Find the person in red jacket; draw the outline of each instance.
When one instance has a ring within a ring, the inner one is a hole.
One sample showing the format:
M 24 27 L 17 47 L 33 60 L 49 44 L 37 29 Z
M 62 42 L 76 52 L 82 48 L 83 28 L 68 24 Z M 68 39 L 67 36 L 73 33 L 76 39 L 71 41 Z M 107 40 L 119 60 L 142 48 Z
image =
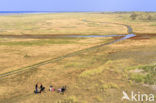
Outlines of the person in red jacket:
M 49 91 L 54 92 L 55 90 L 55 88 L 51 85 L 49 89 Z

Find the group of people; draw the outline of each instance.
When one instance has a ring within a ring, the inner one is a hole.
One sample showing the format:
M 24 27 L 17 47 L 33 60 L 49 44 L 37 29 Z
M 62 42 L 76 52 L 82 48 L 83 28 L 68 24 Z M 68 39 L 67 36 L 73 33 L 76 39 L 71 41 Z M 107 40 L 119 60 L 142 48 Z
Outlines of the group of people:
M 41 83 L 39 87 L 38 82 L 35 86 L 35 90 L 34 93 L 37 94 L 35 93 L 40 93 L 45 90 L 45 86 L 44 88 L 42 84 Z
M 39 87 L 38 82 L 35 86 L 35 90 L 34 93 L 36 93 L 34 94 L 41 93 L 45 90 L 45 88 L 41 83 Z M 58 89 L 57 90 L 58 93 L 64 93 L 66 90 L 66 86 L 64 86 Z M 54 87 L 51 85 L 50 84 L 49 91 L 53 92 L 56 91 Z

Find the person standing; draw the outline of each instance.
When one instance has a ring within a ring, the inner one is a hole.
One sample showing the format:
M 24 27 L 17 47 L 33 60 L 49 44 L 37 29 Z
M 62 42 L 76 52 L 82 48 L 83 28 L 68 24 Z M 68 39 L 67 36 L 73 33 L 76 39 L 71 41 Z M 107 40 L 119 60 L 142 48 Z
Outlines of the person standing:
M 36 83 L 35 87 L 35 91 L 33 92 L 38 93 L 38 83 Z

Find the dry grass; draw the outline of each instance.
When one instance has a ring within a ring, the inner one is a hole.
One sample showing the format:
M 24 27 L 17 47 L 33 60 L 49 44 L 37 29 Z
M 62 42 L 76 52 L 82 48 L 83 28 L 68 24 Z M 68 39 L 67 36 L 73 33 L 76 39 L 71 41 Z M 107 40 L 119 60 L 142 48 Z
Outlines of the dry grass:
M 47 40 L 34 40 L 30 39 L 26 40 L 20 39 L 13 39 L 9 41 L 9 39 L 5 40 L 0 40 L 1 44 L 0 45 L 0 73 L 2 73 L 17 69 L 18 68 L 26 66 L 39 62 L 53 58 L 54 58 L 65 55 L 66 54 L 86 48 L 96 45 L 97 45 L 102 42 L 105 42 L 111 38 L 105 39 L 97 39 L 93 38 L 79 39 L 72 39 L 68 38 L 70 39 L 51 39 L 47 41 L 51 41 L 50 42 L 46 42 Z M 44 43 L 41 45 L 39 44 Z M 30 44 L 31 41 L 31 46 Z M 23 44 L 24 43 L 26 44 Z
M 5 35 L 5 34 L 16 35 L 30 34 L 31 35 L 48 34 L 50 35 L 55 34 L 59 35 L 60 34 L 83 34 L 81 35 L 88 34 L 97 34 L 101 35 L 110 34 L 123 34 L 127 32 L 125 27 L 121 26 L 114 25 L 110 24 L 106 24 L 98 23 L 99 20 L 103 20 L 99 22 L 107 22 L 107 15 L 99 14 L 96 15 L 91 13 L 62 13 L 58 14 L 53 13 L 55 14 L 34 14 L 20 15 L 0 16 L 0 34 Z M 93 21 L 94 19 L 94 22 L 85 22 L 88 21 Z M 104 17 L 104 21 L 103 19 Z M 105 19 L 106 17 L 106 21 Z
M 127 68 L 137 69 L 138 65 L 147 65 L 152 64 L 156 62 L 156 47 L 156 37 L 152 37 L 148 39 L 130 39 L 116 43 L 114 44 L 88 50 L 86 50 L 70 57 L 65 58 L 56 62 L 51 63 L 23 72 L 19 74 L 0 79 L 0 103 L 121 103 L 122 92 L 123 90 L 129 92 L 133 91 L 145 93 L 156 93 L 156 91 L 151 88 L 144 85 L 140 83 L 135 83 L 135 81 L 129 80 L 131 71 L 130 73 Z M 34 27 L 41 27 L 41 30 L 36 28 L 34 32 L 27 30 L 29 31 L 24 31 L 20 28 L 16 29 L 11 33 L 18 35 L 22 35 L 21 31 L 25 33 L 38 34 L 42 34 L 47 33 L 51 34 L 56 33 L 62 33 L 66 34 L 75 32 L 78 33 L 85 33 L 87 34 L 95 32 L 99 34 L 104 34 L 102 33 L 110 34 L 114 32 L 119 34 L 126 33 L 126 28 L 122 26 L 104 24 L 98 22 L 111 22 L 124 23 L 129 24 L 133 26 L 136 22 L 140 23 L 142 21 L 132 21 L 128 18 L 130 14 L 103 14 L 91 13 L 87 14 L 83 13 L 68 13 L 66 14 L 48 14 L 28 15 L 12 16 L 8 17 L 0 16 L 2 23 L 7 23 L 6 19 L 11 18 L 8 21 L 8 25 L 0 25 L 5 27 L 15 27 L 11 26 L 11 22 L 16 23 L 18 18 L 20 18 L 21 22 L 15 26 L 19 27 L 24 24 L 26 25 L 25 28 L 32 23 Z M 17 68 L 34 64 L 43 60 L 60 56 L 79 50 L 94 46 L 102 43 L 107 42 L 112 40 L 112 38 L 108 38 L 104 39 L 100 38 L 87 38 L 89 39 L 55 40 L 58 42 L 49 42 L 42 45 L 36 44 L 36 40 L 8 39 L 0 39 L 1 42 L 3 42 L 0 46 L 0 68 L 2 73 L 17 69 Z M 52 93 L 48 91 L 49 87 L 51 84 L 57 89 L 64 85 L 67 85 L 67 90 L 64 95 L 56 93 Z M 37 82 L 42 83 L 46 87 L 46 91 L 44 93 L 37 95 L 33 94 L 34 87 Z M 25 45 L 18 43 L 18 45 L 9 45 L 15 42 L 33 42 L 34 45 Z M 43 31 L 49 28 L 47 24 L 54 28 L 54 32 L 52 31 Z M 6 31 L 2 32 L 3 35 L 10 33 L 6 29 Z M 70 21 L 68 22 L 77 28 L 72 27 L 65 21 Z M 32 22 L 30 18 L 33 18 L 34 22 Z M 79 22 L 80 27 L 76 26 Z M 101 25 L 106 27 L 102 29 Z M 86 20 L 91 21 L 93 22 L 87 22 Z M 46 17 L 47 22 L 44 21 Z M 150 28 L 152 31 L 153 26 Z M 79 31 L 81 27 L 82 31 Z M 101 32 L 97 31 L 101 29 Z M 53 23 L 58 25 L 53 25 Z M 111 30 L 116 30 L 115 32 Z M 69 41 L 65 43 L 64 41 Z M 138 29 L 134 30 L 137 31 Z
M 127 67 L 134 67 L 138 65 L 150 64 L 155 62 L 154 59 L 156 60 L 155 53 L 155 42 L 155 38 L 152 38 L 148 40 L 127 40 L 111 45 L 106 46 L 85 52 L 62 60 L 54 63 L 41 66 L 34 70 L 28 71 L 18 75 L 9 77 L 4 79 L 5 80 L 0 80 L 1 84 L 0 89 L 2 93 L 0 97 L 3 103 L 7 103 L 11 102 L 12 103 L 16 102 L 22 103 L 20 102 L 27 103 L 33 102 L 35 103 L 42 102 L 51 103 L 49 102 L 58 103 L 60 102 L 65 103 L 71 101 L 74 103 L 94 103 L 99 102 L 106 103 L 110 102 L 115 103 L 121 103 L 122 91 L 124 90 L 128 92 L 132 91 L 139 91 L 145 93 L 155 93 L 151 88 L 142 86 L 142 84 L 137 84 L 133 81 L 129 81 L 129 72 L 127 71 Z M 36 82 L 40 82 L 44 84 L 47 88 L 46 89 L 46 93 L 39 95 L 35 95 L 32 93 Z M 61 95 L 57 93 L 52 93 L 48 92 L 48 88 L 51 83 L 56 89 L 64 85 L 67 85 L 67 90 L 65 94 Z M 11 88 L 8 91 L 7 88 Z
M 156 21 L 154 20 L 131 20 L 130 16 L 131 14 L 132 13 L 122 14 L 112 14 L 92 13 L 53 13 L 51 14 L 21 14 L 5 16 L 3 15 L 0 16 L 0 34 L 3 35 L 9 34 L 12 35 L 22 35 L 26 34 L 33 35 L 45 35 L 43 34 L 49 35 L 58 34 L 56 35 L 63 34 L 79 34 L 83 35 L 86 34 L 88 35 L 93 34 L 97 35 L 114 34 L 127 34 L 127 28 L 123 26 L 119 25 L 110 24 L 104 23 L 107 22 L 117 23 L 131 25 L 134 30 L 134 32 L 139 33 L 156 33 L 155 31 L 155 27 Z M 156 16 L 154 12 L 150 14 L 154 17 Z M 141 15 L 146 15 L 146 13 L 141 13 L 143 14 L 138 14 Z

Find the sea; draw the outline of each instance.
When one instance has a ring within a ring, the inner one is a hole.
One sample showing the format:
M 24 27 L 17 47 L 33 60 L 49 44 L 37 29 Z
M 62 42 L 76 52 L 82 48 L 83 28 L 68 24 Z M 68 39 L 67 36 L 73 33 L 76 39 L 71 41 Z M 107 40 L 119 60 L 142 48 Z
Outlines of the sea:
M 9 14 L 16 13 L 14 14 L 21 13 L 57 13 L 70 12 L 92 12 L 90 11 L 0 11 L 0 14 Z

